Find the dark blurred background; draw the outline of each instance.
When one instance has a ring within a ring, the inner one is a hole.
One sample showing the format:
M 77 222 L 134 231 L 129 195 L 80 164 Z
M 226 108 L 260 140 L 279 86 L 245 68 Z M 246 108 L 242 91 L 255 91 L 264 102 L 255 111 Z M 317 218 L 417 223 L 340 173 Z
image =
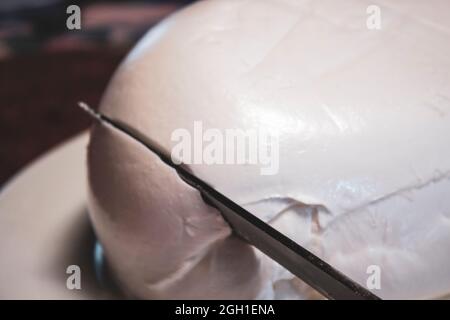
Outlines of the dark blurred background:
M 97 106 L 109 79 L 120 61 L 137 40 L 152 26 L 171 13 L 192 1 L 76 1 L 54 0 L 0 0 L 0 186 L 25 165 L 50 148 L 89 127 L 89 119 L 76 107 L 76 103 L 81 100 L 93 106 Z M 66 21 L 69 16 L 66 12 L 67 6 L 77 4 L 81 10 L 81 30 L 67 30 Z

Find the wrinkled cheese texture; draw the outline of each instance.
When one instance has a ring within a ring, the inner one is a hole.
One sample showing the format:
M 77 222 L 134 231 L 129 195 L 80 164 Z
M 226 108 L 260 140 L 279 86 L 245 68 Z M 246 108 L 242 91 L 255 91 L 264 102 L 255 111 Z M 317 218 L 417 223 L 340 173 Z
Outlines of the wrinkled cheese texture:
M 279 171 L 273 175 L 261 175 L 259 165 L 189 165 L 193 172 L 219 190 L 364 286 L 374 265 L 381 271 L 381 289 L 373 291 L 384 298 L 432 298 L 448 295 L 450 290 L 450 3 L 445 0 L 308 1 L 298 0 L 211 0 L 198 2 L 167 19 L 150 31 L 123 62 L 113 78 L 101 104 L 101 112 L 127 125 L 169 154 L 174 145 L 170 135 L 178 128 L 192 130 L 194 121 L 202 121 L 205 128 L 268 128 L 279 134 Z M 306 286 L 280 267 L 233 236 L 219 214 L 204 203 L 198 193 L 179 179 L 174 171 L 137 143 L 106 127 L 94 129 L 89 150 L 91 212 L 96 229 L 116 277 L 124 290 L 137 297 L 314 298 Z M 374 4 L 381 9 L 381 30 L 367 28 L 367 7 Z

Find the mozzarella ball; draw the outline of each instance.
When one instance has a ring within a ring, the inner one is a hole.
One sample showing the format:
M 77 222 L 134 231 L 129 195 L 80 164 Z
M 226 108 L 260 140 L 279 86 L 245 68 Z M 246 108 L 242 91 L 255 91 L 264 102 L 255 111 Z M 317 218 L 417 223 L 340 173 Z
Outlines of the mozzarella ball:
M 263 128 L 275 134 L 278 141 L 271 174 L 261 174 L 268 163 L 244 164 L 199 163 L 187 164 L 192 172 L 218 190 L 364 286 L 371 281 L 374 269 L 380 280 L 374 291 L 383 298 L 436 298 L 450 293 L 450 43 L 449 38 L 450 20 L 446 17 L 450 4 L 443 0 L 377 1 L 375 8 L 371 1 L 235 0 L 209 0 L 196 3 L 170 17 L 148 32 L 119 67 L 105 94 L 100 107 L 102 113 L 134 130 L 147 141 L 169 155 L 174 147 L 173 133 L 180 128 L 193 132 L 195 123 L 201 121 L 203 128 L 224 132 L 229 129 L 256 130 Z M 131 296 L 142 298 L 305 298 L 317 297 L 313 291 L 277 264 L 234 236 L 220 214 L 204 202 L 198 192 L 182 181 L 170 167 L 132 138 L 104 125 L 94 127 L 88 155 L 91 217 L 112 271 L 120 287 Z

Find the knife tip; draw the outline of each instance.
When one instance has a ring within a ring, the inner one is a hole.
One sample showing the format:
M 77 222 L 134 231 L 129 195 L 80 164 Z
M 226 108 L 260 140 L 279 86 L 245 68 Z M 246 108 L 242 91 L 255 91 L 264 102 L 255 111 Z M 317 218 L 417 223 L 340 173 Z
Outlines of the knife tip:
M 82 101 L 78 102 L 78 107 L 79 107 L 91 117 L 97 120 L 101 121 L 102 119 L 101 115 L 92 108 L 86 103 Z

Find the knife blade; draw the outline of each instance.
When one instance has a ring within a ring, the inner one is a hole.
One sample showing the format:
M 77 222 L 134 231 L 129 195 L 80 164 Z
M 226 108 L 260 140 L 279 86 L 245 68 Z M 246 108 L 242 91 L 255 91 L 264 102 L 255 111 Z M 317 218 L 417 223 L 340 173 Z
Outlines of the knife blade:
M 154 153 L 165 163 L 174 169 L 185 182 L 199 191 L 205 202 L 219 210 L 236 235 L 255 247 L 288 270 L 327 298 L 335 300 L 381 300 L 378 296 L 351 279 L 300 245 L 284 235 L 218 191 L 188 170 L 185 166 L 176 164 L 165 154 L 141 136 L 137 131 L 94 110 L 84 103 L 80 101 L 79 106 L 93 118 L 100 123 L 109 125 L 137 141 Z

